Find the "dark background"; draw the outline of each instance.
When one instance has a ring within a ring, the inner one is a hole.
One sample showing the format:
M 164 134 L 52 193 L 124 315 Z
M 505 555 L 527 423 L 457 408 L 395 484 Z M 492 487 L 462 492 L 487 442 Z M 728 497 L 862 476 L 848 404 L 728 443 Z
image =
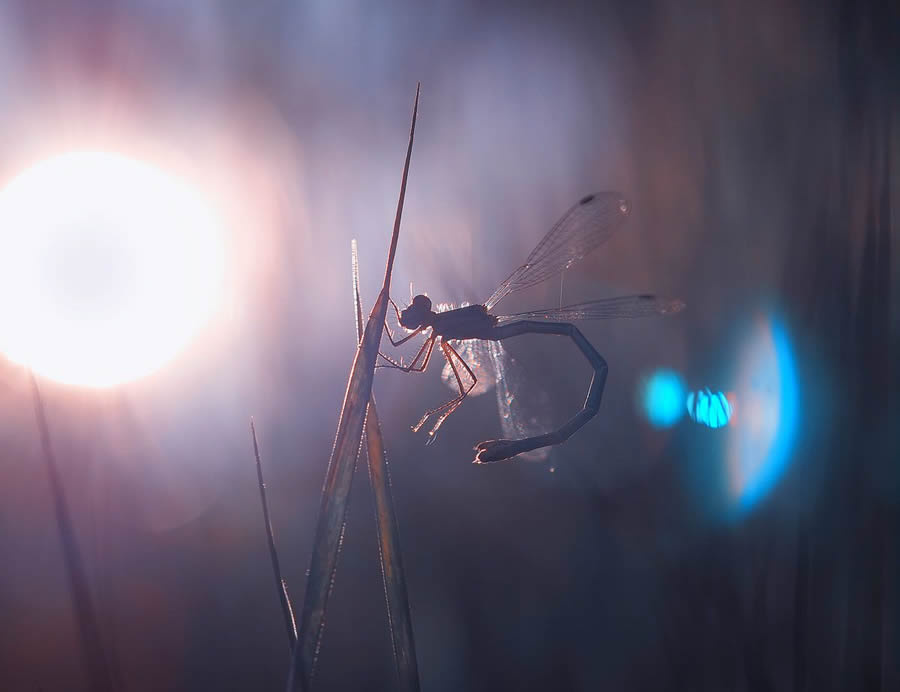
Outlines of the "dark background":
M 296 602 L 301 601 L 322 481 L 355 346 L 348 245 L 359 238 L 363 297 L 371 305 L 383 271 L 415 83 L 422 82 L 419 124 L 394 281 L 394 296 L 405 301 L 410 280 L 435 299 L 482 301 L 571 202 L 594 189 L 622 189 L 635 208 L 627 228 L 565 276 L 567 301 L 647 291 L 683 298 L 689 309 L 675 319 L 589 324 L 583 330 L 611 364 L 600 415 L 545 462 L 472 467 L 472 444 L 500 433 L 493 396 L 470 399 L 445 425 L 433 447 L 408 429 L 424 409 L 448 397 L 434 367 L 420 379 L 380 371 L 375 386 L 390 458 L 423 690 L 887 690 L 900 688 L 898 353 L 897 170 L 898 7 L 893 3 L 676 2 L 635 0 L 619 3 L 123 2 L 57 3 L 23 0 L 0 7 L 0 175 L 5 182 L 30 160 L 67 148 L 111 146 L 163 152 L 226 192 L 240 249 L 229 321 L 155 376 L 110 392 L 88 392 L 42 383 L 54 440 L 114 676 L 126 690 L 281 690 L 289 660 L 268 561 L 247 423 L 256 416 L 282 562 Z M 678 368 L 694 387 L 718 387 L 743 322 L 769 307 L 784 315 L 793 339 L 804 410 L 788 470 L 770 494 L 740 521 L 724 521 L 691 480 L 713 473 L 722 436 L 686 422 L 664 432 L 647 426 L 633 403 L 640 376 L 659 366 Z M 0 689 L 88 689 L 25 372 L 4 361 L 0 366 Z M 317 677 L 319 689 L 390 690 L 393 672 L 368 481 L 359 473 Z M 564 418 L 579 405 L 589 373 L 557 341 L 535 339 L 514 348 Z M 502 305 L 525 310 L 558 301 L 559 285 L 553 282 Z

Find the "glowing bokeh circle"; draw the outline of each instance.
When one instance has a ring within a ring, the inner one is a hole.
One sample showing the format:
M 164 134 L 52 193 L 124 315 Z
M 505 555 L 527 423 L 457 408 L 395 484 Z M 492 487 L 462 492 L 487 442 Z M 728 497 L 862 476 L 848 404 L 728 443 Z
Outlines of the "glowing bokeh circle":
M 217 311 L 223 290 L 225 265 L 224 226 L 208 202 L 188 184 L 151 165 L 113 153 L 73 152 L 42 161 L 18 175 L 0 193 L 0 351 L 9 359 L 51 379 L 72 385 L 107 387 L 139 378 L 157 370 L 184 348 Z
M 644 413 L 647 419 L 654 427 L 661 428 L 671 427 L 685 414 L 685 386 L 682 378 L 676 371 L 665 369 L 658 369 L 641 384 L 640 399 Z

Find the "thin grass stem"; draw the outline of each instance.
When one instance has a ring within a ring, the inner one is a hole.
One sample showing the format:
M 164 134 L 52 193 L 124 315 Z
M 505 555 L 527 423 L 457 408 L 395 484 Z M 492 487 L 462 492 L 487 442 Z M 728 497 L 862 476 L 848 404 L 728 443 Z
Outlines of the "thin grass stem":
M 38 384 L 34 374 L 30 372 L 34 408 L 45 465 L 47 469 L 51 493 L 69 586 L 74 608 L 82 655 L 91 690 L 99 692 L 110 692 L 114 689 L 112 674 L 103 646 L 98 619 L 91 595 L 81 553 L 77 541 L 63 483 L 53 449 L 46 412 Z
M 297 636 L 295 618 L 286 583 L 282 576 L 278 554 L 274 538 L 274 534 L 269 512 L 257 436 L 253 419 L 251 417 L 250 426 L 262 509 L 268 544 L 279 600 L 284 618 L 288 641 L 289 650 L 293 651 Z

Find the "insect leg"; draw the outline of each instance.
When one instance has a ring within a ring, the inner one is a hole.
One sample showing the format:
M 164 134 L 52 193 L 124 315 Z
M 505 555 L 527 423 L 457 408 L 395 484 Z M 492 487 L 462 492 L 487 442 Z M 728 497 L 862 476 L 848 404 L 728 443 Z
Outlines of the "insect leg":
M 465 361 L 450 344 L 446 344 L 445 354 L 448 355 L 448 361 L 459 385 L 461 394 L 452 406 L 449 406 L 439 417 L 429 433 L 429 439 L 427 444 L 433 443 L 435 435 L 442 424 L 462 403 L 465 398 L 477 384 L 477 378 L 474 373 Z M 463 387 L 459 373 L 454 363 L 447 350 L 454 356 L 465 369 L 471 379 L 471 384 L 463 392 Z
M 407 371 L 410 371 L 416 362 L 428 345 L 430 339 L 426 339 L 422 344 L 413 361 L 410 366 L 403 365 L 402 360 L 399 362 L 390 356 L 380 351 L 379 351 L 378 355 L 385 360 L 389 364 L 376 364 L 376 368 L 383 367 L 389 367 Z
M 394 347 L 398 347 L 406 342 L 427 328 L 426 326 L 421 326 L 405 337 L 395 342 L 393 332 L 385 319 L 384 330 L 386 332 L 391 343 Z M 398 307 L 394 301 L 389 297 L 388 299 L 389 303 L 393 308 L 397 318 L 398 323 L 400 323 L 400 312 Z M 386 360 L 391 361 L 390 358 L 385 357 Z
M 594 372 L 586 399 L 582 409 L 566 423 L 556 430 L 551 432 L 518 440 L 492 440 L 479 443 L 476 447 L 477 453 L 474 463 L 487 463 L 511 458 L 522 453 L 543 447 L 563 443 L 598 413 L 608 371 L 607 363 L 575 325 L 569 323 L 553 322 L 542 322 L 523 320 L 493 328 L 488 339 L 497 341 L 525 334 L 554 334 L 570 337 L 594 369 Z
M 393 336 L 389 328 L 385 325 L 385 331 L 387 332 L 389 339 L 391 343 L 394 347 L 398 347 L 405 343 L 423 331 L 427 327 L 420 327 L 418 328 L 407 336 L 397 341 L 394 341 Z
M 379 351 L 379 356 L 388 361 L 388 365 L 382 364 L 375 365 L 377 367 L 385 367 L 398 369 L 404 372 L 424 372 L 430 360 L 437 336 L 433 334 L 423 342 L 422 346 L 411 363 L 407 366 L 383 353 Z M 424 352 L 424 358 L 422 364 L 417 366 L 416 364 Z
M 394 346 L 400 345 L 394 341 L 393 333 L 389 325 L 385 319 L 384 328 L 388 335 L 389 339 Z M 389 303 L 393 308 L 396 315 L 397 321 L 399 325 L 400 322 L 400 312 L 398 307 L 391 297 L 388 298 Z M 413 335 L 416 333 L 415 331 Z
M 475 386 L 477 379 L 472 371 L 455 350 L 447 342 L 442 342 L 441 347 L 448 362 L 456 378 L 460 393 L 457 397 L 436 408 L 428 410 L 411 429 L 416 433 L 432 415 L 446 411 L 438 420 L 435 426 L 429 433 L 430 438 L 429 442 L 434 439 L 434 435 L 447 416 L 449 416 Z M 467 388 L 463 383 L 453 359 L 454 357 L 462 363 L 473 381 Z

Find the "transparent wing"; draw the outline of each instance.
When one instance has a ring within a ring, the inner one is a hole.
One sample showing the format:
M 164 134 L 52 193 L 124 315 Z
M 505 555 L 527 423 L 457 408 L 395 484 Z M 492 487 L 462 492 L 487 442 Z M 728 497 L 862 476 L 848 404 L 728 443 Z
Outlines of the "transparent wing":
M 496 341 L 486 342 L 497 375 L 496 388 L 496 395 L 503 439 L 520 439 L 530 437 L 548 431 L 552 423 L 550 399 L 546 391 L 541 390 L 536 392 L 531 388 L 527 396 L 523 396 L 523 388 L 527 374 L 517 360 Z M 550 447 L 544 447 L 519 455 L 519 458 L 532 461 L 545 461 L 550 453 Z
M 604 243 L 624 221 L 629 212 L 629 203 L 619 192 L 600 192 L 583 198 L 567 211 L 564 215 L 548 232 L 528 257 L 525 263 L 518 268 L 499 286 L 484 304 L 489 310 L 510 293 L 538 284 L 558 274 Z
M 681 300 L 664 299 L 651 295 L 634 295 L 597 300 L 562 307 L 498 316 L 501 322 L 516 320 L 541 320 L 566 322 L 584 320 L 643 317 L 648 316 L 673 314 L 681 311 L 686 306 Z
M 524 387 L 528 374 L 520 363 L 497 341 L 467 340 L 458 343 L 455 347 L 462 358 L 464 358 L 478 378 L 478 383 L 469 396 L 476 396 L 494 390 L 503 437 L 507 439 L 520 439 L 545 432 L 551 425 L 553 419 L 549 396 L 545 390 L 536 391 L 534 386 L 529 387 L 527 397 L 524 393 Z M 445 364 L 441 379 L 451 391 L 458 391 L 458 386 L 449 364 Z M 541 448 L 519 456 L 532 461 L 543 461 L 548 457 L 550 448 Z

